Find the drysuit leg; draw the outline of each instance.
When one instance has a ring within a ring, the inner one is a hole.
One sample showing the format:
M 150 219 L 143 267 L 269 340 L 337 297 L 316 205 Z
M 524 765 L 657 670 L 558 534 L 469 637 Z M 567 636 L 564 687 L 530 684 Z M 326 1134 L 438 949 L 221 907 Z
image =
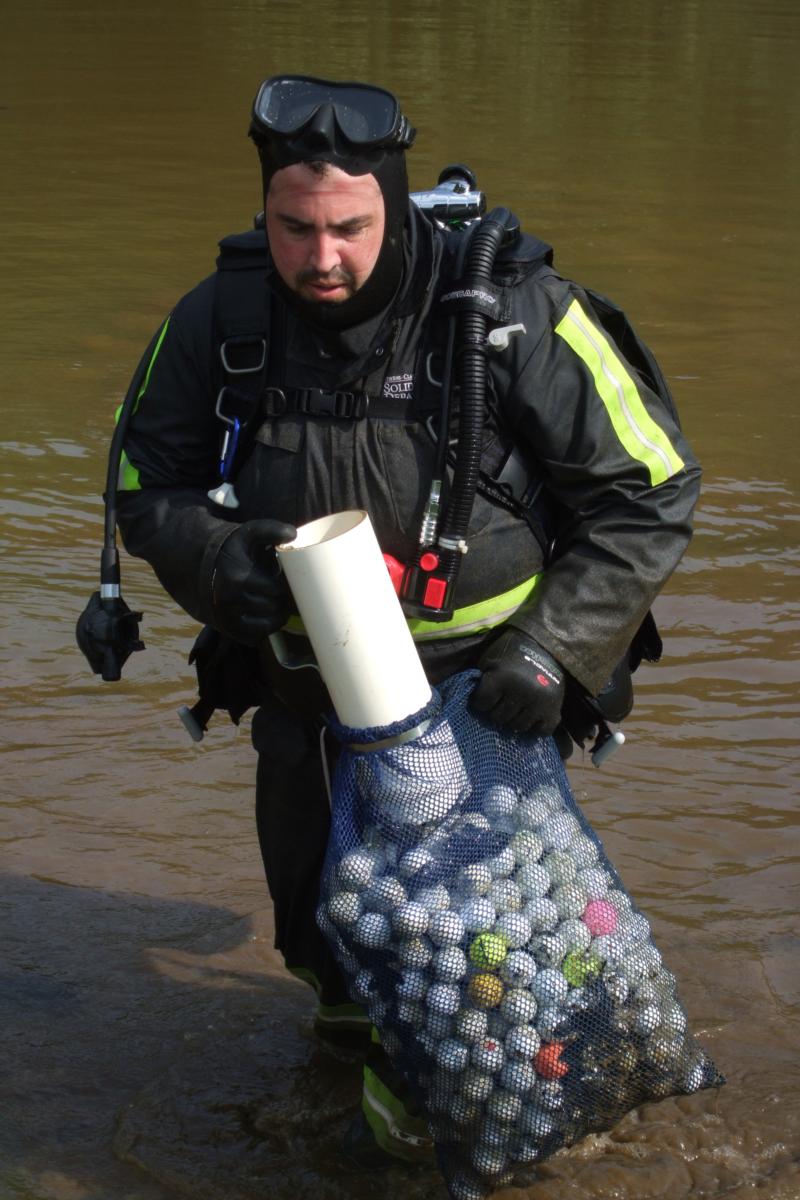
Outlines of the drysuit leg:
M 340 1033 L 346 1040 L 360 1033 L 368 1037 L 370 1023 L 362 1008 L 350 1000 L 346 983 L 316 922 L 315 916 L 330 821 L 330 810 L 321 757 L 319 723 L 298 719 L 284 709 L 261 707 L 253 717 L 252 736 L 258 756 L 256 795 L 256 824 L 269 892 L 273 902 L 276 947 L 281 953 L 289 971 L 315 988 L 320 1003 L 315 1024 L 320 1033 L 335 1039 Z

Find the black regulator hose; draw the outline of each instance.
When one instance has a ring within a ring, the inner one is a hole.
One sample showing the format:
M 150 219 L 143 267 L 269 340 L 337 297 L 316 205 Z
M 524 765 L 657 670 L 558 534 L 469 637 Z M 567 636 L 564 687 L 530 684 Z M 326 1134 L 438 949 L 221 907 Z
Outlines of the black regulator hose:
M 94 592 L 76 624 L 76 641 L 93 671 L 105 681 L 118 682 L 124 664 L 131 653 L 145 648 L 139 637 L 139 624 L 143 613 L 131 611 L 122 596 L 118 548 L 116 541 L 117 493 L 123 446 L 131 415 L 135 409 L 150 357 L 148 352 L 140 364 L 121 406 L 108 457 L 105 494 L 104 536 L 100 566 L 100 590 Z
M 430 543 L 421 546 L 415 560 L 406 570 L 401 587 L 401 597 L 406 614 L 431 621 L 447 621 L 454 612 L 454 595 L 480 475 L 488 377 L 486 299 L 491 303 L 493 294 L 492 273 L 497 255 L 504 242 L 518 231 L 518 220 L 507 208 L 497 207 L 470 230 L 463 267 L 455 283 L 455 291 L 461 294 L 455 337 L 455 349 L 460 397 L 459 404 L 459 430 L 453 479 L 438 534 Z M 446 447 L 449 434 L 448 423 L 439 430 L 439 445 Z
M 488 318 L 484 313 L 469 309 L 459 316 L 459 325 L 456 336 L 458 373 L 460 391 L 459 414 L 459 432 L 453 481 L 438 543 L 445 548 L 454 548 L 466 537 L 477 488 L 482 450 L 482 436 L 485 417 L 488 368 L 486 342 Z M 467 251 L 463 286 L 478 290 L 482 282 L 490 287 L 494 263 L 508 230 L 516 220 L 507 208 L 498 207 L 492 210 L 474 229 Z

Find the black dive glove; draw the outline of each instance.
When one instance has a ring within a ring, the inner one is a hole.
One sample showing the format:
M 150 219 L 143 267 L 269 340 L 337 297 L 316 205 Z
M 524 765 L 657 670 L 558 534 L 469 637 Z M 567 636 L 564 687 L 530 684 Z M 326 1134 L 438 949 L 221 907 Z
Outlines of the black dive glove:
M 213 624 L 216 629 L 237 642 L 253 646 L 278 629 L 284 624 L 291 610 L 291 601 L 288 586 L 279 568 L 274 549 L 276 544 L 292 541 L 296 536 L 296 529 L 289 524 L 271 519 L 257 519 L 240 524 L 223 542 L 215 561 L 212 579 Z
M 560 722 L 565 690 L 565 672 L 552 656 L 535 641 L 517 629 L 509 627 L 483 652 L 477 664 L 483 674 L 473 694 L 471 704 L 472 710 L 493 724 L 504 727 L 515 733 L 528 733 L 540 736 L 552 734 Z

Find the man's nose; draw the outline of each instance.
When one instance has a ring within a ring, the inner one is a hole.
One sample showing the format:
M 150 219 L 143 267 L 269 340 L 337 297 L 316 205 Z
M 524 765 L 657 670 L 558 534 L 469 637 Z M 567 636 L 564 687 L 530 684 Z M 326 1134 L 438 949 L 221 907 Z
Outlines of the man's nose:
M 340 264 L 336 239 L 327 233 L 318 233 L 314 237 L 311 249 L 310 264 L 312 268 L 321 274 L 328 274 Z

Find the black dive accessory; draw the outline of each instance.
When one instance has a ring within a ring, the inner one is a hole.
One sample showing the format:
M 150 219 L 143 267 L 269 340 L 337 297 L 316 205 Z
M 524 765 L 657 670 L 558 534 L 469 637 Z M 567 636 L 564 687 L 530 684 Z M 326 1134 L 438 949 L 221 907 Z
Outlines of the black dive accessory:
M 125 435 L 145 375 L 147 355 L 132 381 L 121 408 L 109 451 L 105 494 L 104 545 L 101 553 L 100 590 L 93 593 L 76 626 L 77 644 L 86 657 L 94 673 L 101 675 L 104 681 L 119 681 L 123 667 L 130 654 L 145 648 L 139 637 L 139 623 L 142 619 L 143 613 L 131 611 L 121 595 L 119 557 L 116 542 L 117 486 Z
M 420 529 L 418 552 L 413 563 L 407 566 L 400 588 L 400 599 L 407 614 L 440 623 L 453 617 L 453 599 L 462 557 L 468 550 L 466 538 L 479 479 L 487 385 L 487 327 L 492 306 L 497 306 L 497 294 L 492 281 L 493 264 L 502 246 L 516 237 L 520 228 L 516 217 L 506 208 L 495 208 L 484 219 L 470 228 L 461 247 L 454 281 L 439 303 L 451 305 L 443 368 L 442 395 L 436 469 Z M 458 366 L 459 404 L 459 429 L 452 485 L 440 518 L 448 448 L 454 365 Z
M 312 146 L 315 133 L 329 145 L 337 143 L 337 134 L 354 148 L 369 150 L 380 147 L 409 148 L 413 142 L 416 132 L 403 115 L 396 97 L 384 89 L 363 83 L 330 81 L 298 75 L 269 77 L 261 86 L 254 102 L 250 134 L 257 141 L 259 136 L 297 142 L 303 137 Z

